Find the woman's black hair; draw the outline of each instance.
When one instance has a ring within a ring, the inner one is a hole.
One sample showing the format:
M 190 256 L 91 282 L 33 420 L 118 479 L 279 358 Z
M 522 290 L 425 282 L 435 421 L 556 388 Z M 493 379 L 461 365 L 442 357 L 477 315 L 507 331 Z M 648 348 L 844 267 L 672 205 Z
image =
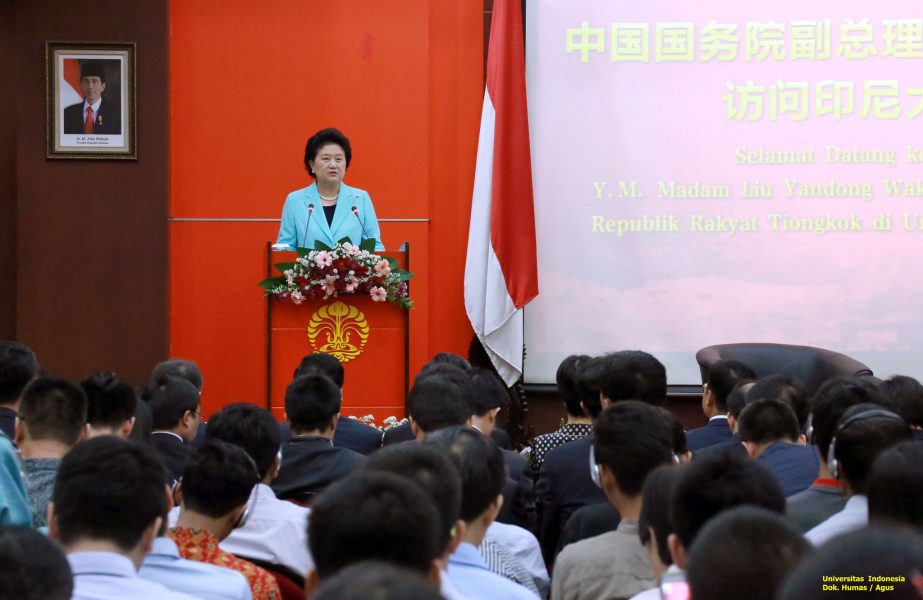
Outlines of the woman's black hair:
M 348 138 L 341 132 L 334 128 L 327 128 L 319 131 L 307 140 L 304 157 L 304 165 L 310 176 L 316 178 L 316 175 L 308 164 L 315 160 L 319 152 L 325 145 L 332 144 L 337 144 L 344 150 L 347 169 L 351 161 L 351 147 Z

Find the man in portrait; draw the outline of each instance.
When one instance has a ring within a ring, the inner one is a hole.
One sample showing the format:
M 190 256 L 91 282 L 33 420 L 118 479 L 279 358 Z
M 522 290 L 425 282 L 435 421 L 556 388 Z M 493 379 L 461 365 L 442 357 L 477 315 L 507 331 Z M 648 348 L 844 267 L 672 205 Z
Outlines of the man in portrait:
M 110 135 L 116 135 L 121 134 L 121 115 L 120 106 L 117 101 L 107 101 L 104 95 L 106 88 L 106 77 L 103 65 L 99 62 L 83 62 L 81 66 L 80 81 L 80 87 L 85 101 L 65 107 L 63 127 L 65 134 Z

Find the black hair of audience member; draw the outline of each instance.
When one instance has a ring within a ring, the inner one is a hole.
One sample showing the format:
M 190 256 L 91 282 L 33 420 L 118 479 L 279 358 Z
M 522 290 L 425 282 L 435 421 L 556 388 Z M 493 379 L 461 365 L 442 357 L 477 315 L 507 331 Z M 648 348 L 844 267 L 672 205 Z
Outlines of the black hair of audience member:
M 901 415 L 910 426 L 923 428 L 923 385 L 917 379 L 907 376 L 895 375 L 883 382 L 883 388 L 896 404 L 895 408 L 897 413 Z
M 782 515 L 755 506 L 739 506 L 718 515 L 703 527 L 690 551 L 686 571 L 692 597 L 713 600 L 772 600 L 785 578 L 813 548 L 799 530 Z
M 788 405 L 795 414 L 799 429 L 799 434 L 804 431 L 810 410 L 806 389 L 799 381 L 786 374 L 773 374 L 757 380 L 747 393 L 747 403 L 766 398 L 776 399 Z
M 690 452 L 687 443 L 685 428 L 679 418 L 667 409 L 659 407 L 659 409 L 669 425 L 671 430 L 673 454 L 679 459 L 685 456 Z
M 653 542 L 659 559 L 666 566 L 672 565 L 672 560 L 668 543 L 669 534 L 674 533 L 671 516 L 671 497 L 682 470 L 672 465 L 664 465 L 655 469 L 648 475 L 643 488 L 643 496 L 638 525 L 639 537 L 642 544 L 647 546 L 649 542 Z M 653 540 L 650 536 L 653 529 Z
M 409 393 L 408 402 L 410 417 L 420 430 L 429 433 L 445 427 L 463 425 L 474 415 L 471 378 L 469 374 L 454 367 L 448 368 L 444 367 L 417 377 Z
M 801 434 L 801 428 L 798 423 L 797 417 L 791 407 L 783 401 L 772 398 L 762 398 L 748 403 L 741 414 L 738 423 L 738 433 L 742 442 L 750 442 L 761 445 L 781 441 L 796 443 Z
M 303 357 L 300 364 L 295 370 L 293 375 L 293 379 L 303 375 L 314 374 L 327 376 L 338 387 L 342 389 L 345 378 L 345 371 L 341 362 L 334 355 L 323 353 L 313 353 Z
M 23 390 L 30 381 L 39 375 L 40 367 L 35 354 L 29 347 L 16 341 L 0 340 L 0 405 L 14 405 L 18 400 Z
M 438 448 L 430 444 L 396 444 L 378 450 L 370 456 L 364 467 L 368 472 L 389 472 L 409 479 L 418 485 L 433 501 L 440 514 L 439 541 L 440 555 L 444 555 L 452 540 L 452 531 L 460 517 L 462 494 L 461 476 L 455 464 Z
M 866 494 L 868 487 L 868 480 L 874 461 L 882 452 L 904 440 L 912 438 L 912 433 L 907 423 L 894 412 L 890 418 L 883 416 L 871 417 L 851 422 L 845 428 L 841 427 L 846 421 L 863 413 L 881 409 L 881 407 L 870 403 L 864 403 L 849 408 L 842 416 L 835 431 L 835 441 L 834 456 L 839 463 L 840 479 L 845 478 L 853 494 Z
M 834 596 L 876 597 L 881 595 L 891 600 L 919 600 L 923 594 L 923 537 L 905 528 L 870 527 L 838 537 L 836 543 L 828 543 L 802 561 L 779 588 L 778 600 L 825 600 Z M 823 577 L 832 575 L 845 576 L 853 575 L 862 576 L 870 575 L 901 579 L 878 582 L 863 581 L 853 582 L 835 582 L 840 589 L 838 594 L 822 587 Z M 845 585 L 856 586 L 869 585 L 868 593 L 864 594 L 855 590 L 846 590 Z M 894 588 L 881 594 L 889 586 Z
M 251 403 L 237 403 L 226 406 L 211 416 L 205 435 L 206 440 L 218 440 L 241 447 L 255 462 L 261 481 L 265 480 L 275 465 L 280 447 L 280 433 L 278 423 L 269 410 L 257 406 Z
M 462 496 L 460 516 L 466 523 L 470 523 L 485 512 L 491 504 L 501 495 L 507 476 L 502 452 L 493 440 L 482 435 L 475 429 L 463 427 L 449 427 L 437 431 L 427 436 L 426 443 L 432 444 L 446 452 L 459 471 L 462 485 Z
M 195 387 L 198 392 L 201 392 L 203 385 L 203 376 L 197 364 L 191 361 L 183 359 L 173 358 L 162 362 L 156 365 L 152 371 L 150 382 L 156 386 L 160 381 L 167 377 L 177 377 L 185 380 L 189 382 Z
M 81 381 L 80 385 L 87 397 L 87 421 L 91 426 L 112 429 L 118 429 L 135 415 L 137 396 L 133 387 L 127 382 L 119 378 L 115 373 L 109 372 L 91 374 Z
M 316 572 L 321 581 L 348 565 L 365 560 L 381 560 L 408 568 L 424 575 L 430 574 L 435 560 L 440 556 L 440 516 L 433 500 L 417 485 L 406 478 L 390 473 L 361 470 L 333 484 L 320 494 L 313 505 L 308 531 L 309 547 L 314 558 Z
M 602 410 L 600 395 L 601 389 L 601 381 L 606 372 L 609 363 L 613 360 L 612 355 L 605 355 L 581 361 L 577 368 L 576 381 L 577 396 L 588 417 L 595 419 Z
M 690 549 L 697 535 L 706 522 L 724 510 L 743 505 L 756 505 L 783 515 L 786 507 L 785 497 L 775 477 L 762 465 L 748 457 L 730 453 L 719 453 L 702 457 L 685 466 L 673 492 L 671 512 L 676 536 L 686 549 Z
M 728 412 L 727 398 L 735 387 L 741 380 L 755 380 L 756 376 L 754 371 L 744 363 L 732 360 L 718 360 L 710 367 L 706 380 L 707 387 L 712 392 L 716 406 L 720 412 L 724 413 Z
M 481 368 L 473 368 L 471 372 L 472 390 L 472 402 L 473 414 L 483 418 L 491 409 L 509 409 L 509 398 L 506 386 L 495 372 Z
M 285 393 L 285 410 L 287 419 L 290 423 L 293 434 L 318 430 L 323 431 L 328 429 L 333 419 L 341 411 L 341 390 L 336 384 L 324 375 L 316 374 L 310 374 L 295 378 L 288 386 Z
M 135 408 L 134 415 L 135 421 L 129 436 L 130 439 L 147 444 L 151 444 L 151 438 L 153 417 L 149 406 L 145 401 L 138 399 L 135 403 Z
M 564 403 L 567 414 L 576 417 L 582 417 L 586 416 L 580 402 L 580 397 L 577 386 L 577 378 L 580 366 L 592 358 L 586 355 L 570 355 L 561 362 L 556 372 L 556 384 L 559 397 Z
M 166 513 L 165 474 L 164 465 L 154 449 L 147 445 L 113 436 L 101 436 L 78 444 L 63 457 L 58 472 L 52 498 L 54 506 L 50 529 L 57 529 L 57 537 L 65 547 L 82 540 L 105 540 L 116 544 L 124 551 L 129 552 L 138 545 L 147 528 Z
M 441 352 L 436 354 L 424 365 L 423 369 L 426 369 L 429 365 L 450 364 L 464 371 L 470 371 L 472 367 L 468 360 L 456 354 L 447 352 Z
M 181 485 L 183 506 L 194 512 L 213 518 L 219 518 L 227 515 L 247 502 L 253 488 L 259 481 L 256 465 L 244 449 L 232 444 L 213 439 L 206 442 L 190 457 L 184 470 Z
M 666 400 L 667 378 L 664 365 L 651 354 L 636 350 L 625 350 L 611 354 L 600 380 L 600 393 L 611 402 L 617 402 L 623 400 L 635 400 L 659 406 Z
M 610 406 L 595 420 L 593 428 L 594 434 L 593 447 L 597 464 L 608 469 L 614 476 L 622 493 L 628 496 L 636 496 L 640 494 L 648 474 L 659 466 L 672 463 L 673 455 L 673 434 L 669 423 L 659 408 L 639 401 L 625 399 Z
M 34 440 L 52 440 L 71 447 L 78 442 L 86 425 L 87 407 L 87 399 L 82 389 L 66 379 L 47 377 L 39 377 L 30 382 L 22 392 L 19 409 L 19 417 L 28 430 L 29 437 Z
M 864 403 L 871 403 L 890 410 L 894 404 L 881 389 L 866 378 L 840 377 L 826 381 L 815 393 L 811 400 L 811 421 L 812 433 L 810 441 L 816 445 L 823 460 L 827 459 L 829 448 L 836 426 L 842 416 L 850 407 Z
M 750 379 L 740 379 L 729 394 L 727 399 L 728 415 L 737 421 L 747 404 L 747 391 L 756 383 Z
M 892 523 L 912 526 L 919 532 L 923 532 L 923 445 L 914 439 L 902 442 L 882 452 L 874 462 L 868 482 L 868 507 L 870 523 Z
M 169 430 L 177 427 L 181 420 L 187 412 L 197 413 L 200 405 L 200 396 L 198 391 L 192 383 L 186 379 L 168 375 L 158 380 L 150 390 L 150 395 L 146 402 L 151 411 L 153 430 Z
M 31 527 L 17 526 L 0 526 L 0 563 L 3 567 L 0 571 L 0 598 L 14 600 L 70 600 L 73 592 L 73 575 L 68 561 L 62 549 L 47 537 Z
M 322 583 L 311 597 L 312 600 L 443 600 L 443 596 L 434 588 L 433 584 L 421 577 L 419 573 L 377 560 L 367 560 L 346 567 Z

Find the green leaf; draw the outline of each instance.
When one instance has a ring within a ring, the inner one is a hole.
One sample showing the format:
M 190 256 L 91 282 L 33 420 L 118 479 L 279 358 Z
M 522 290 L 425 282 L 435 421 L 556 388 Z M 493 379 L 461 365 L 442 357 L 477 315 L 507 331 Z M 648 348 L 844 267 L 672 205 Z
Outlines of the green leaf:
M 415 274 L 407 271 L 398 271 L 394 272 L 398 277 L 398 281 L 403 282 L 407 281 L 415 276 Z
M 337 245 L 342 245 L 346 243 L 352 243 L 351 239 L 347 236 L 337 241 Z
M 330 250 L 334 249 L 327 245 L 323 242 L 319 240 L 315 240 L 315 246 L 314 250 L 323 251 L 332 251 Z
M 399 264 L 400 264 L 398 260 L 391 257 L 384 256 L 383 259 L 387 260 L 392 271 L 396 271 L 399 270 Z
M 287 270 L 290 270 L 294 268 L 296 263 L 294 262 L 287 262 L 283 263 L 278 263 L 274 265 L 277 270 L 281 273 Z
M 359 246 L 360 250 L 365 250 L 370 252 L 374 252 L 378 241 L 374 238 L 369 238 L 362 241 Z

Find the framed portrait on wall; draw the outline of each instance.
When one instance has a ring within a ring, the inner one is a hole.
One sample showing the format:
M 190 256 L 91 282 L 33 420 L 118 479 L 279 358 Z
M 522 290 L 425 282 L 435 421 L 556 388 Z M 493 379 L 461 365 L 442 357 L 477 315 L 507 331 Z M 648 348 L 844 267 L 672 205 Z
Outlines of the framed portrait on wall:
M 47 157 L 53 159 L 136 159 L 136 48 L 134 43 L 86 43 L 46 42 Z

